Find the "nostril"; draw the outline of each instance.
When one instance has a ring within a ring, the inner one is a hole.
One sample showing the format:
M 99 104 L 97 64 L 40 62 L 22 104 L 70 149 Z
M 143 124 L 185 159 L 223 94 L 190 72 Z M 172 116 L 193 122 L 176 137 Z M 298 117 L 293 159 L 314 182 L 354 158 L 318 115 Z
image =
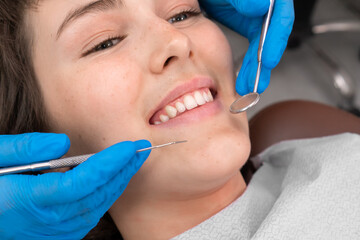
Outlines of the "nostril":
M 174 59 L 174 56 L 169 57 L 166 61 L 165 60 L 164 67 L 165 67 L 169 64 L 172 59 Z

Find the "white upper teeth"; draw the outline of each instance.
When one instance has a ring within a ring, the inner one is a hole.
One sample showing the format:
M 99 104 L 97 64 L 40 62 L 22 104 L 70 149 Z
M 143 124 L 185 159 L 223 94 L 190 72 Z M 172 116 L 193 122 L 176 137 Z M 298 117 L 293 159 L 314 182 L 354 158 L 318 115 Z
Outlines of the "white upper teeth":
M 160 120 L 163 122 L 165 122 L 169 120 L 169 117 L 165 115 L 161 114 L 163 115 L 160 115 Z
M 195 97 L 190 96 L 192 95 L 188 95 L 184 97 L 184 103 L 187 110 L 190 110 L 198 106 L 194 98 Z
M 177 114 L 177 109 L 171 106 L 166 106 L 165 110 L 168 115 L 170 118 L 174 118 Z
M 203 94 L 202 94 L 204 99 L 205 99 L 206 102 L 210 102 L 210 99 L 207 93 L 203 92 Z M 211 95 L 211 94 L 210 93 L 210 95 Z
M 181 113 L 186 111 L 186 108 L 184 104 L 180 102 L 178 102 L 175 104 L 177 111 Z
M 182 113 L 186 111 L 186 110 L 190 110 L 195 108 L 198 106 L 203 105 L 208 102 L 212 102 L 213 101 L 213 97 L 210 91 L 208 89 L 206 90 L 202 90 L 196 91 L 192 94 L 188 94 L 183 98 L 183 102 L 182 103 L 179 99 L 175 104 L 175 106 L 168 105 L 164 108 L 165 112 L 164 112 L 160 115 L 158 120 L 153 123 L 156 124 L 156 125 L 170 120 L 170 118 L 174 118 L 179 114 L 177 113 Z
M 210 91 L 208 93 L 209 100 L 210 102 L 213 101 L 213 97 Z
M 198 91 L 196 91 L 194 95 L 196 102 L 198 105 L 202 105 L 206 103 L 205 99 L 204 98 L 200 92 Z

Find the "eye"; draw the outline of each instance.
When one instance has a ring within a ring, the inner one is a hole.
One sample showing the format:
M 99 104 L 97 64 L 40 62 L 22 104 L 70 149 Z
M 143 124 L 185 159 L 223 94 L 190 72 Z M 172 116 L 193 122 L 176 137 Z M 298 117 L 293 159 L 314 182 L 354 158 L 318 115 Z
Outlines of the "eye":
M 174 23 L 183 21 L 191 17 L 199 16 L 201 13 L 201 11 L 196 9 L 189 9 L 191 10 L 183 11 L 181 12 L 172 17 L 167 21 L 170 23 Z
M 92 48 L 83 54 L 83 56 L 84 56 L 97 52 L 106 50 L 112 47 L 117 45 L 119 43 L 124 39 L 127 37 L 125 36 L 119 36 L 115 37 L 110 37 L 106 40 L 96 45 Z

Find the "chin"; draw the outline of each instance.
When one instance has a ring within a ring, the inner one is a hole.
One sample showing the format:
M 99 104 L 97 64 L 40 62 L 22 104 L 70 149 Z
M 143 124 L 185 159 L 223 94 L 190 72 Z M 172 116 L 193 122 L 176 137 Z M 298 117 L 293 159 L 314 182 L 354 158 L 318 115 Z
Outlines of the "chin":
M 149 188 L 156 188 L 162 192 L 184 193 L 195 194 L 200 192 L 209 191 L 220 187 L 236 174 L 240 174 L 240 170 L 247 160 L 250 152 L 250 142 L 247 129 L 247 124 L 235 127 L 231 123 L 214 126 L 207 126 L 197 129 L 196 134 L 187 132 L 187 143 L 171 147 L 153 152 L 151 157 L 142 170 L 142 182 Z
M 174 126 L 164 125 L 164 127 L 156 128 L 152 135 L 154 142 L 164 142 L 178 140 L 187 140 L 188 142 L 160 149 L 153 150 L 149 158 L 139 172 L 135 176 L 130 185 L 136 188 L 136 193 L 143 192 L 150 192 L 155 195 L 165 195 L 170 193 L 174 196 L 181 195 L 185 193 L 192 194 L 196 194 L 200 192 L 209 191 L 220 187 L 235 175 L 240 174 L 240 170 L 247 160 L 250 153 L 250 144 L 246 114 L 242 114 L 236 115 L 230 114 L 226 108 L 216 114 L 195 122 L 184 124 L 174 124 Z
M 190 175 L 194 177 L 190 182 L 198 182 L 201 186 L 205 187 L 207 186 L 211 188 L 217 184 L 221 184 L 238 173 L 249 157 L 250 151 L 250 141 L 247 133 L 240 131 L 235 131 L 231 129 L 225 129 L 221 132 L 213 136 L 195 152 L 189 157 L 191 165 L 191 171 Z

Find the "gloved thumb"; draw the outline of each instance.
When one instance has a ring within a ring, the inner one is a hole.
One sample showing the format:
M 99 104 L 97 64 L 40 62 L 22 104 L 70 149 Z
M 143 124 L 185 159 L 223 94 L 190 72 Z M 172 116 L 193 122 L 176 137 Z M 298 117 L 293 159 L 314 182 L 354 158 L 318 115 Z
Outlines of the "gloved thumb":
M 70 141 L 68 137 L 64 134 L 46 133 L 25 133 L 27 134 L 9 135 L 0 135 L 0 167 L 7 167 L 27 164 L 59 158 L 65 154 L 68 150 L 70 146 Z
M 270 2 L 269 0 L 231 0 L 229 1 L 232 5 L 237 11 L 245 16 L 250 17 L 260 17 L 265 15 L 269 8 Z

